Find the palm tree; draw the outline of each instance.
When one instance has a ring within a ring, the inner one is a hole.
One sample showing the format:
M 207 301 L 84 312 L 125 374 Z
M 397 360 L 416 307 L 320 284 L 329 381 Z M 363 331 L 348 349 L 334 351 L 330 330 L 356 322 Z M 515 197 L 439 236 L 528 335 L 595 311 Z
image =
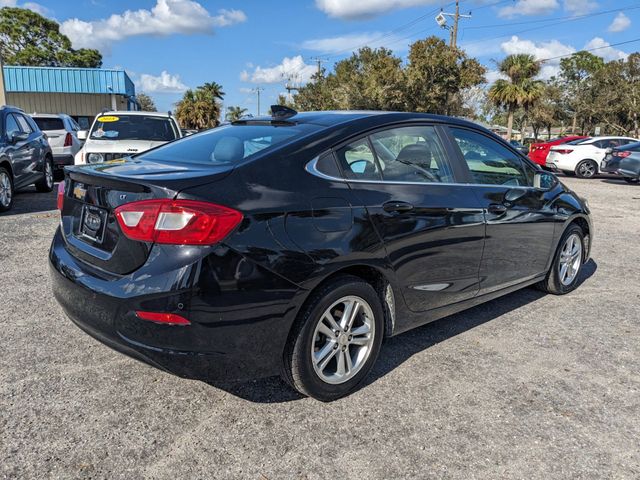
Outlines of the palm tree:
M 508 77 L 508 79 L 498 79 L 490 88 L 488 94 L 489 99 L 497 106 L 506 109 L 508 113 L 507 132 L 507 141 L 511 139 L 513 126 L 514 113 L 519 106 L 526 111 L 540 99 L 544 91 L 544 82 L 534 79 L 540 71 L 540 64 L 531 54 L 516 54 L 507 56 L 497 67 L 501 73 Z
M 227 108 L 226 120 L 230 122 L 233 122 L 238 120 L 244 116 L 247 112 L 248 110 L 239 106 L 233 106 Z
M 219 124 L 221 105 L 220 101 L 225 94 L 222 90 L 222 86 L 215 82 L 211 82 L 198 87 L 194 90 L 190 89 L 185 92 L 182 99 L 176 103 L 176 117 L 183 128 L 187 128 L 204 129 L 214 127 Z

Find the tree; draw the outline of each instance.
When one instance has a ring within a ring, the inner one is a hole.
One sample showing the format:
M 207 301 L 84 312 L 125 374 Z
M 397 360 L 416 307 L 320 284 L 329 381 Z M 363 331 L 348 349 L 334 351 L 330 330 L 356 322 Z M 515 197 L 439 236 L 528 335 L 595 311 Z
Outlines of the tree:
M 498 107 L 506 109 L 508 115 L 506 140 L 510 140 L 512 135 L 514 115 L 519 106 L 526 111 L 542 97 L 544 90 L 543 82 L 533 79 L 540 71 L 540 63 L 530 54 L 515 54 L 508 56 L 498 64 L 498 68 L 501 73 L 508 77 L 508 79 L 497 79 L 488 91 L 488 98 Z
M 544 85 L 544 91 L 540 101 L 536 102 L 530 110 L 529 113 L 534 136 L 537 140 L 539 132 L 543 128 L 547 130 L 547 139 L 551 140 L 551 129 L 554 124 L 562 123 L 566 118 L 566 113 L 563 102 L 562 93 L 562 87 L 554 77 L 549 82 Z
M 461 91 L 483 83 L 486 70 L 477 60 L 468 58 L 462 50 L 450 47 L 440 38 L 432 36 L 426 39 L 417 41 L 411 45 L 408 58 L 409 62 L 406 71 L 407 82 L 406 87 L 406 109 L 410 111 L 427 112 L 440 114 L 463 115 Z
M 586 124 L 591 123 L 588 112 L 591 108 L 592 104 L 592 91 L 590 83 L 591 77 L 604 67 L 604 63 L 603 59 L 589 52 L 583 51 L 579 51 L 567 58 L 563 58 L 560 62 L 560 78 L 563 82 L 567 105 L 572 114 L 572 133 L 576 133 L 578 118 L 582 120 L 582 131 L 584 131 Z
M 230 122 L 233 122 L 238 120 L 244 116 L 245 116 L 248 111 L 246 108 L 243 108 L 239 106 L 233 106 L 227 108 L 226 120 Z
M 156 106 L 152 98 L 148 95 L 144 93 L 138 93 L 136 97 L 140 105 L 141 111 L 148 111 L 153 112 L 157 111 Z
M 204 129 L 214 127 L 218 125 L 219 121 L 221 106 L 220 102 L 225 94 L 219 84 L 214 82 L 208 83 L 194 89 L 190 89 L 185 92 L 182 99 L 176 103 L 176 117 L 183 128 L 190 129 Z
M 99 68 L 102 64 L 102 57 L 99 51 L 92 49 L 83 49 L 73 50 L 69 38 L 59 32 L 59 24 L 40 15 L 28 9 L 5 7 L 0 9 L 0 54 L 5 64 L 29 66 L 74 67 L 80 67 Z

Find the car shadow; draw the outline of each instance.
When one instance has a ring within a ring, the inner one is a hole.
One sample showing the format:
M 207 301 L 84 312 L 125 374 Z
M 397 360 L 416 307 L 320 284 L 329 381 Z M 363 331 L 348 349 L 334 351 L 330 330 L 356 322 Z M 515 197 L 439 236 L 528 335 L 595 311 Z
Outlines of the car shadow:
M 51 192 L 43 193 L 37 192 L 34 186 L 24 188 L 14 193 L 13 205 L 12 209 L 6 212 L 0 213 L 0 218 L 13 215 L 55 211 L 57 208 L 57 183 Z
M 361 389 L 375 382 L 404 363 L 414 355 L 440 343 L 540 299 L 547 294 L 533 288 L 525 288 L 510 294 L 433 322 L 388 339 L 384 343 L 378 359 L 372 371 L 363 383 Z M 221 384 L 211 381 L 205 383 L 243 399 L 257 403 L 282 403 L 301 399 L 303 396 L 295 391 L 278 377 L 269 377 L 248 382 Z M 598 267 L 594 260 L 590 259 L 583 267 L 578 282 L 578 287 L 593 275 Z
M 603 183 L 617 185 L 633 185 L 624 180 L 623 178 L 619 177 L 615 177 L 611 178 L 607 178 L 601 179 L 602 184 Z

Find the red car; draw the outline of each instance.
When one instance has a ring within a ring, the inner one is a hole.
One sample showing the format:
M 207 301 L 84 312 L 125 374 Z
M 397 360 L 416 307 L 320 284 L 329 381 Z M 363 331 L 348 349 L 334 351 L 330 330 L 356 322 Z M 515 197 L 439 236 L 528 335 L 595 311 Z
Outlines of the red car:
M 552 146 L 563 144 L 576 140 L 589 138 L 585 136 L 567 136 L 565 137 L 558 138 L 542 143 L 536 143 L 532 144 L 528 155 L 531 160 L 544 167 L 546 162 L 546 158 Z

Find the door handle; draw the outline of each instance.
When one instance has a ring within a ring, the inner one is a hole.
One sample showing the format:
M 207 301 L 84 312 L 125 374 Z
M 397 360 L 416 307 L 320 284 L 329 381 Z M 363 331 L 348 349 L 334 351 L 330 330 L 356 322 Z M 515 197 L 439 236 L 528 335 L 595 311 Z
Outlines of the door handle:
M 408 202 L 398 201 L 391 201 L 383 204 L 383 209 L 387 212 L 391 213 L 395 212 L 399 213 L 406 212 L 413 210 L 414 206 Z
M 503 214 L 507 211 L 507 207 L 505 206 L 506 205 L 493 203 L 488 205 L 488 212 L 499 215 Z

